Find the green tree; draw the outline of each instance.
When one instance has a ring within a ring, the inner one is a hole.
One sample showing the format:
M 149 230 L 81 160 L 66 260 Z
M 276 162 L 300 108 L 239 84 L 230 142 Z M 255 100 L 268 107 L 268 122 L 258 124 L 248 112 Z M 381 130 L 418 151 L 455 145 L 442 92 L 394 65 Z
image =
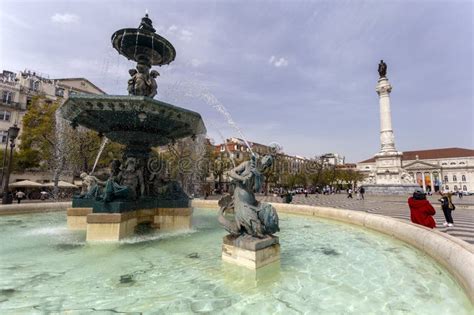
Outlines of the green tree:
M 55 112 L 59 106 L 58 102 L 51 103 L 41 96 L 34 96 L 26 113 L 23 118 L 23 129 L 20 137 L 21 143 L 19 147 L 19 153 L 26 157 L 37 154 L 38 158 L 31 160 L 30 163 L 24 163 L 24 165 L 32 167 L 40 167 L 40 163 L 43 161 L 51 161 L 52 159 L 54 150 L 57 142 L 55 138 Z
M 235 160 L 234 162 L 228 157 L 227 153 L 214 152 L 212 156 L 213 161 L 211 163 L 212 168 L 212 172 L 214 179 L 217 179 L 219 191 L 223 189 L 222 185 L 223 181 L 223 176 L 234 167 L 234 166 Z M 236 167 L 238 165 L 236 164 L 235 164 Z
M 214 150 L 211 144 L 202 135 L 195 138 L 184 138 L 169 144 L 166 148 L 157 149 L 158 155 L 163 162 L 165 172 L 169 178 L 178 181 L 188 194 L 203 194 L 204 186 L 206 179 L 213 171 L 211 163 L 214 159 L 213 152 Z
M 43 96 L 34 96 L 28 108 L 26 113 L 23 118 L 23 128 L 20 138 L 21 142 L 19 147 L 17 159 L 15 163 L 17 171 L 22 171 L 32 169 L 39 169 L 52 172 L 52 177 L 55 184 L 55 190 L 57 193 L 57 183 L 61 174 L 64 170 L 68 170 L 77 175 L 81 171 L 90 172 L 94 161 L 101 143 L 101 140 L 95 132 L 82 128 L 72 129 L 67 122 L 63 120 L 57 121 L 57 110 L 60 105 L 60 101 L 52 102 Z M 110 160 L 112 155 L 118 156 L 120 154 L 122 147 L 115 143 L 111 143 L 106 146 L 99 162 L 99 166 L 106 166 Z
M 101 145 L 105 139 L 100 137 L 96 132 L 80 127 L 73 131 L 75 132 L 68 131 L 68 141 L 67 139 L 69 153 L 66 158 L 68 167 L 73 173 L 76 176 L 83 172 L 91 172 Z M 108 141 L 105 146 L 97 165 L 95 169 L 100 169 L 108 166 L 112 159 L 121 159 L 121 156 L 124 146 L 114 142 Z

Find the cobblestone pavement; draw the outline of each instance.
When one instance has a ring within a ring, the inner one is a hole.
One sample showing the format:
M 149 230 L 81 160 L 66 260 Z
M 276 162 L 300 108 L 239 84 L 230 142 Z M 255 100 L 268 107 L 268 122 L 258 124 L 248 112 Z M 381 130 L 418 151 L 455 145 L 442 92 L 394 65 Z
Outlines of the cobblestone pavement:
M 306 197 L 299 195 L 294 196 L 292 204 L 302 204 L 307 205 L 322 206 L 359 211 L 389 216 L 395 218 L 410 221 L 410 213 L 407 202 L 408 197 L 398 196 L 377 196 L 365 195 L 365 200 L 357 200 L 355 194 L 353 199 L 348 199 L 346 194 L 337 194 L 335 195 L 309 195 Z M 461 199 L 457 197 L 453 197 L 453 202 L 456 206 L 456 210 L 452 213 L 454 222 L 454 227 L 442 227 L 445 221 L 444 216 L 438 201 L 439 196 L 429 196 L 428 199 L 434 207 L 436 211 L 435 220 L 437 224 L 437 229 L 448 234 L 462 239 L 474 245 L 474 196 L 467 196 Z M 261 195 L 256 197 L 261 201 L 270 202 L 282 202 L 282 198 L 275 196 L 265 196 Z M 219 196 L 212 196 L 212 199 L 219 199 Z

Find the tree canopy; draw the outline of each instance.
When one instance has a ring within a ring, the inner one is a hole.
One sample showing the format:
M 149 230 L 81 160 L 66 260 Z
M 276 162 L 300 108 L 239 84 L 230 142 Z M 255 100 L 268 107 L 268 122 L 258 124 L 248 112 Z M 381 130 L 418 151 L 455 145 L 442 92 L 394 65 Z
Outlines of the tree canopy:
M 34 96 L 28 108 L 23 120 L 19 149 L 15 157 L 15 170 L 22 171 L 29 169 L 36 169 L 47 171 L 62 168 L 77 174 L 83 171 L 90 172 L 98 152 L 100 146 L 103 140 L 93 131 L 80 127 L 74 129 L 69 126 L 68 122 L 63 120 L 56 112 L 60 105 L 59 101 L 52 102 L 43 96 Z M 109 142 L 106 146 L 102 155 L 99 161 L 99 167 L 107 166 L 111 159 L 111 156 L 116 156 L 120 155 L 122 146 L 118 144 Z

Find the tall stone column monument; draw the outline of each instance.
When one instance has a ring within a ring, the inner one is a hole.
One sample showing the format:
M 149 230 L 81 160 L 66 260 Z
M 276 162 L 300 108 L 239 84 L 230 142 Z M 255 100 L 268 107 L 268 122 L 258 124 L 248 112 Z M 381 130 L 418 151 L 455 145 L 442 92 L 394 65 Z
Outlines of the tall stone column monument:
M 379 77 L 376 88 L 376 91 L 379 97 L 380 119 L 380 141 L 381 145 L 380 150 L 375 156 L 375 170 L 370 174 L 367 185 L 365 185 L 367 192 L 382 194 L 403 194 L 412 192 L 416 186 L 413 179 L 402 167 L 402 152 L 397 151 L 395 145 L 395 139 L 392 126 L 391 113 L 390 95 L 392 87 L 387 77 L 387 65 L 382 59 L 378 67 Z

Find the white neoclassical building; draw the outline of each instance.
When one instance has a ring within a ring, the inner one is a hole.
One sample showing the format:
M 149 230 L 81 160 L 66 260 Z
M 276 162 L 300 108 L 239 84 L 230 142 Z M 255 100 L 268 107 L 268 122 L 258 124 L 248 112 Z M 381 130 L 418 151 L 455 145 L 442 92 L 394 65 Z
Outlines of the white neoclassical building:
M 437 149 L 402 152 L 401 162 L 401 166 L 404 171 L 409 174 L 415 183 L 422 187 L 426 191 L 430 191 L 435 192 L 439 190 L 446 190 L 454 192 L 462 191 L 466 193 L 474 194 L 474 150 L 462 148 L 444 148 Z M 357 169 L 368 176 L 376 170 L 376 157 L 357 163 Z

